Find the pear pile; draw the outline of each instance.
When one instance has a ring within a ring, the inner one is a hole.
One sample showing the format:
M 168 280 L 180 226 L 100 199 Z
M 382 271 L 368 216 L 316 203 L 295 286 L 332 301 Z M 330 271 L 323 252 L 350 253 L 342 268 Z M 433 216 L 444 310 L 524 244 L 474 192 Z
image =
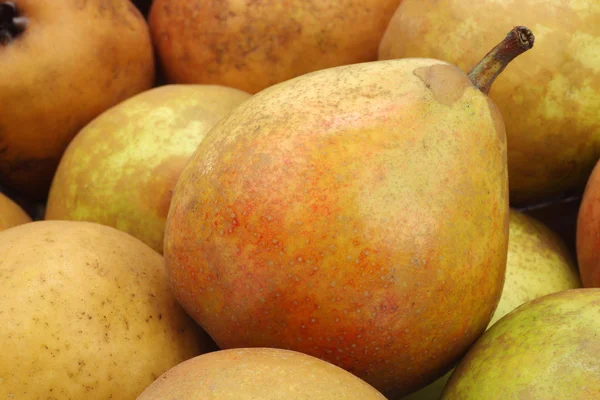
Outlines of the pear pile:
M 564 1 L 518 0 L 361 0 L 217 1 L 195 0 L 0 0 L 0 237 L 0 342 L 6 361 L 0 367 L 0 399 L 346 399 L 350 400 L 591 399 L 600 397 L 600 85 L 600 4 L 593 0 Z

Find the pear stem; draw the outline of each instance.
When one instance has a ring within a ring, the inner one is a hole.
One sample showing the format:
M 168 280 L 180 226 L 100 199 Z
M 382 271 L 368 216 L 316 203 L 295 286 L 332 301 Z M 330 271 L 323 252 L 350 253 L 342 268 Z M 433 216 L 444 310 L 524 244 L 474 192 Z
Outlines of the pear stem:
M 0 3 L 0 45 L 5 45 L 11 42 L 16 37 L 25 31 L 28 23 L 27 18 L 19 15 L 19 11 L 13 1 L 4 1 Z
M 488 94 L 492 85 L 497 77 L 514 58 L 533 47 L 535 38 L 532 32 L 527 28 L 523 26 L 515 26 L 507 35 L 504 40 L 497 45 L 468 73 L 468 77 L 474 85 L 484 93 Z

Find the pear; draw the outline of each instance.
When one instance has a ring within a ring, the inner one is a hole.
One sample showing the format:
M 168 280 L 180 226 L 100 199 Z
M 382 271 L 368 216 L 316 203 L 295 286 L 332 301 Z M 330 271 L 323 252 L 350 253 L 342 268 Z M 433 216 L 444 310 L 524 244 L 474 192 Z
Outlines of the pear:
M 45 220 L 75 220 L 95 222 L 117 228 L 141 240 L 158 252 L 162 254 L 164 229 L 173 189 L 181 171 L 205 135 L 217 122 L 251 95 L 233 88 L 214 85 L 165 85 L 145 91 L 122 102 L 103 113 L 81 130 L 69 145 L 62 157 L 52 182 L 45 212 Z
M 0 363 L 0 399 L 66 399 L 105 400 L 110 399 L 133 400 L 158 376 L 179 363 L 214 349 L 213 343 L 177 304 L 170 289 L 162 256 L 137 239 L 116 229 L 91 222 L 71 221 L 36 221 L 0 231 L 0 307 L 3 324 L 0 334 L 0 343 L 4 362 Z
M 151 87 L 154 81 L 155 69 L 152 44 L 148 27 L 142 15 L 129 0 L 90 0 L 86 1 L 58 0 L 0 0 L 0 154 L 0 182 L 23 197 L 42 201 L 46 198 L 52 178 L 63 152 L 79 130 L 104 111 L 122 101 Z
M 404 0 L 396 10 L 380 43 L 379 59 L 422 57 L 431 57 L 452 63 L 461 68 L 468 68 L 479 59 L 478 48 L 493 45 L 506 26 L 517 21 L 536 30 L 536 51 L 520 56 L 512 68 L 499 78 L 489 94 L 505 118 L 507 137 L 511 205 L 521 207 L 581 193 L 594 164 L 600 157 L 600 48 L 600 1 L 593 0 Z M 468 39 L 477 45 L 464 47 L 464 41 Z
M 579 263 L 579 268 L 584 286 L 589 287 L 600 287 L 600 161 L 598 161 L 587 183 L 577 218 L 576 243 L 577 258 Z
M 361 62 L 376 60 L 379 43 L 390 19 L 401 0 L 304 0 L 266 1 L 246 0 L 224 1 L 188 0 L 154 0 L 148 18 L 158 57 L 167 82 L 178 83 L 218 84 L 237 88 L 253 94 L 269 86 L 315 70 Z
M 20 206 L 7 196 L 0 192 L 0 231 L 19 225 L 26 223 L 31 222 L 31 217 Z
M 223 350 L 204 354 L 185 361 L 165 372 L 141 393 L 137 400 L 198 399 L 235 400 L 386 400 L 383 396 L 370 386 L 346 371 L 317 358 L 301 353 L 287 350 L 268 348 L 248 348 Z
M 560 237 L 537 219 L 512 209 L 509 216 L 509 239 L 506 276 L 501 298 L 493 317 L 488 325 L 488 329 L 504 316 L 526 302 L 545 295 L 565 290 L 580 288 L 581 284 L 577 268 L 566 246 Z M 426 387 L 408 396 L 403 400 L 438 400 L 452 372 L 452 370 L 445 375 Z
M 441 396 L 443 400 L 519 399 L 570 400 L 583 400 L 598 399 L 600 394 L 600 318 L 600 288 L 580 288 L 562 291 L 538 298 L 524 304 L 498 321 L 472 347 L 453 373 Z
M 565 290 L 578 288 L 582 286 L 577 267 L 565 244 L 557 234 L 535 218 L 511 209 L 509 227 L 509 242 L 506 275 L 502 296 L 489 326 L 493 325 L 502 317 L 526 302 L 548 294 Z
M 467 74 L 450 64 L 434 59 L 393 60 L 349 65 L 313 72 L 266 89 L 244 102 L 211 129 L 184 169 L 175 188 L 165 230 L 165 260 L 174 291 L 183 308 L 211 335 L 221 349 L 240 347 L 284 347 L 312 355 L 349 370 L 391 399 L 419 388 L 445 373 L 486 328 L 498 303 L 504 280 L 508 240 L 508 192 L 505 133 L 502 117 L 486 94 L 495 78 L 514 57 L 533 46 L 533 34 L 525 27 L 516 27 Z

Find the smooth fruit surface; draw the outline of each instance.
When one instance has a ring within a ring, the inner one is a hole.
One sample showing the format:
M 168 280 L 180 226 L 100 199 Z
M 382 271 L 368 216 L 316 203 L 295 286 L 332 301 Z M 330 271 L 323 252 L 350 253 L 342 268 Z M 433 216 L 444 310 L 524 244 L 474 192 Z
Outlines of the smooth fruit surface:
M 287 350 L 268 348 L 242 348 L 214 352 L 193 358 L 180 364 L 166 372 L 144 391 L 137 400 L 195 399 L 212 400 L 303 400 L 307 399 L 316 400 L 386 400 L 383 396 L 372 387 L 346 371 L 329 363 L 305 354 Z
M 528 302 L 506 316 L 488 330 L 472 347 L 453 373 L 442 395 L 442 400 L 519 399 L 535 399 L 560 400 L 564 399 L 583 400 L 594 399 L 600 396 L 600 320 L 600 289 L 587 289 L 568 290 L 548 295 Z
M 582 287 L 577 268 L 564 243 L 559 236 L 539 221 L 531 217 L 511 209 L 509 228 L 509 242 L 505 283 L 500 301 L 489 326 L 493 325 L 502 317 L 526 302 L 547 294 Z
M 506 269 L 506 276 L 501 298 L 493 317 L 488 325 L 488 329 L 503 317 L 524 303 L 548 294 L 570 289 L 581 288 L 581 283 L 577 268 L 564 243 L 557 234 L 553 232 L 541 222 L 529 216 L 511 209 L 510 213 L 508 254 Z M 452 370 L 441 378 L 424 388 L 404 398 L 404 400 L 438 400 L 452 372 Z
M 176 296 L 191 316 L 205 328 L 221 348 L 244 347 L 281 347 L 300 351 L 325 359 L 358 375 L 388 396 L 401 394 L 437 378 L 483 332 L 500 298 L 505 271 L 508 235 L 508 199 L 504 127 L 495 106 L 455 67 L 437 60 L 418 59 L 367 63 L 318 71 L 259 92 L 218 123 L 202 142 L 178 180 L 165 231 L 165 257 Z
M 312 71 L 342 65 L 375 60 L 379 43 L 389 21 L 401 0 L 246 0 L 224 1 L 180 0 L 155 0 L 150 11 L 149 22 L 153 38 L 167 81 L 174 83 L 185 83 L 220 84 L 255 93 L 269 86 Z
M 251 95 L 238 90 L 222 86 L 206 85 L 167 85 L 148 90 L 125 101 L 105 112 L 84 128 L 75 138 L 64 153 L 52 183 L 47 205 L 45 219 L 84 220 L 108 225 L 132 234 L 162 254 L 164 229 L 173 190 L 182 170 L 198 145 L 212 126 Z
M 538 202 L 565 192 L 581 190 L 600 155 L 600 61 L 600 3 L 596 0 L 483 0 L 474 2 L 470 0 L 405 0 L 398 8 L 383 37 L 379 51 L 380 59 L 411 57 L 430 57 L 449 62 L 466 71 L 481 57 L 481 50 L 492 46 L 508 27 L 518 24 L 526 25 L 534 31 L 536 36 L 535 49 L 521 56 L 503 72 L 492 87 L 490 96 L 500 109 L 506 125 L 511 204 L 525 204 Z M 469 40 L 471 46 L 464 46 L 465 40 Z
M 151 382 L 168 369 L 209 349 L 210 342 L 176 302 L 171 292 L 161 256 L 136 238 L 112 228 L 93 223 L 69 221 L 37 221 L 0 232 L 0 308 L 3 322 L 0 332 L 0 345 L 4 362 L 0 364 L 0 398 L 7 399 L 135 399 Z
M 18 14 L 28 20 L 26 31 L 4 45 L 0 44 L 1 65 L 0 83 L 0 182 L 30 197 L 43 200 L 47 195 L 53 174 L 66 147 L 78 131 L 103 111 L 125 99 L 152 86 L 154 79 L 154 61 L 151 40 L 147 24 L 139 12 L 129 0 L 114 0 L 109 2 L 101 0 L 78 1 L 14 0 Z
M 19 225 L 26 223 L 31 222 L 31 217 L 17 204 L 9 198 L 2 193 L 0 193 L 0 231 Z
M 580 272 L 584 286 L 589 287 L 600 287 L 600 162 L 598 162 L 589 179 L 582 199 L 577 220 L 577 254 Z

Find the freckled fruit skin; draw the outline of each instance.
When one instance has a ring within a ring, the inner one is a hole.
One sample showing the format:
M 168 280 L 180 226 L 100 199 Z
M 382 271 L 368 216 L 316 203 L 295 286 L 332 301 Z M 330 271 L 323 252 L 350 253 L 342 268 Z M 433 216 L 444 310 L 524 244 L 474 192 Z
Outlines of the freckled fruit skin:
M 317 358 L 294 351 L 270 348 L 245 348 L 217 351 L 193 358 L 174 367 L 162 375 L 139 396 L 137 400 L 196 399 L 211 400 L 308 400 L 386 400 L 383 396 L 372 387 L 355 376 L 340 368 Z
M 0 45 L 0 58 L 2 63 L 0 81 L 0 182 L 35 200 L 46 198 L 53 175 L 65 148 L 80 129 L 105 110 L 123 100 L 152 86 L 155 72 L 152 44 L 147 24 L 135 6 L 128 0 L 103 1 L 99 0 L 79 1 L 13 0 L 21 15 L 29 19 L 25 32 L 6 46 Z
M 113 228 L 94 223 L 74 221 L 37 221 L 0 232 L 0 309 L 2 313 L 2 328 L 0 332 L 0 345 L 4 362 L 0 364 L 0 399 L 134 399 L 163 372 L 185 360 L 212 349 L 210 340 L 184 312 L 171 294 L 162 256 L 137 239 Z
M 488 329 L 504 316 L 526 302 L 548 294 L 570 289 L 581 288 L 581 283 L 577 268 L 564 243 L 558 235 L 534 218 L 511 209 L 509 216 L 509 238 L 508 253 L 505 280 L 501 297 L 492 319 L 488 325 Z M 444 387 L 453 372 L 449 371 L 446 375 L 424 388 L 404 398 L 403 400 L 438 400 Z
M 210 128 L 250 95 L 236 89 L 212 85 L 166 85 L 143 92 L 121 103 L 102 114 L 84 128 L 72 141 L 63 156 L 54 177 L 48 198 L 45 219 L 82 220 L 100 223 L 114 227 L 135 236 L 159 252 L 163 252 L 164 229 L 173 189 L 181 171 Z
M 0 231 L 19 225 L 26 223 L 31 222 L 30 216 L 17 204 L 5 195 L 0 192 Z
M 503 318 L 486 332 L 473 346 L 462 360 L 451 377 L 442 395 L 443 400 L 462 399 L 466 400 L 535 399 L 560 400 L 565 399 L 581 400 L 596 399 L 600 397 L 600 337 L 598 333 L 600 329 L 600 289 L 573 289 L 547 295 L 528 302 Z
M 600 162 L 598 162 L 589 179 L 582 200 L 579 211 L 577 222 L 577 232 L 576 237 L 577 255 L 581 277 L 585 287 L 600 287 Z
M 511 62 L 511 66 L 500 75 L 492 87 L 489 96 L 499 107 L 506 126 L 511 205 L 530 204 L 567 192 L 582 190 L 589 174 L 600 156 L 600 61 L 600 2 L 596 0 L 483 0 L 474 2 L 470 0 L 405 0 L 397 9 L 381 42 L 379 53 L 379 59 L 411 57 L 431 57 L 452 63 L 466 71 L 481 59 L 480 49 L 491 48 L 510 26 L 525 25 L 535 32 L 535 51 L 525 53 Z M 467 38 L 472 45 L 463 46 Z
M 224 85 L 255 93 L 269 86 L 315 70 L 361 62 L 376 60 L 378 45 L 390 19 L 401 0 L 227 0 L 215 1 L 193 0 L 154 0 L 148 19 L 156 49 L 168 82 L 179 83 L 207 83 Z
M 505 272 L 508 226 L 508 199 L 504 127 L 495 106 L 456 67 L 435 60 L 415 59 L 358 64 L 314 72 L 259 92 L 218 123 L 199 146 L 177 183 L 165 231 L 165 256 L 175 294 L 189 314 L 206 329 L 221 348 L 244 347 L 285 347 L 322 358 L 357 374 L 387 396 L 407 393 L 442 375 L 484 330 L 499 300 Z

